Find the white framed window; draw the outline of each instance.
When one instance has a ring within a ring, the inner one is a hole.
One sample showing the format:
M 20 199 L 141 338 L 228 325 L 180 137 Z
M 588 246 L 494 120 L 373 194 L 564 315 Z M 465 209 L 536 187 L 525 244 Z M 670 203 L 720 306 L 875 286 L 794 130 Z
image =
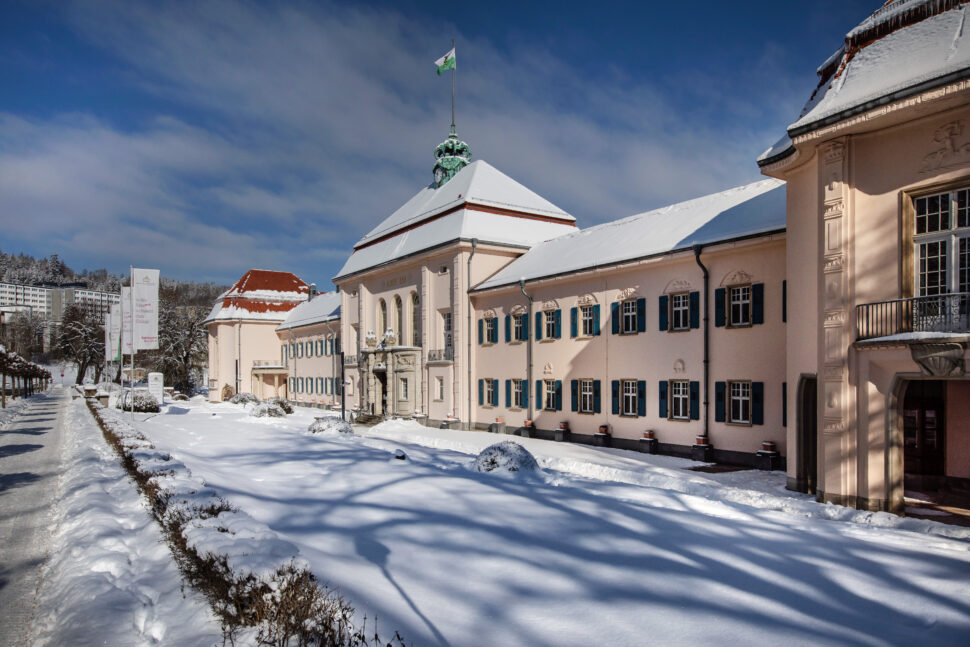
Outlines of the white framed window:
M 421 346 L 421 317 L 420 300 L 417 293 L 412 293 L 411 298 L 411 328 L 412 336 L 411 345 L 417 347 Z
M 486 405 L 496 406 L 497 400 L 497 396 L 495 386 L 496 381 L 492 379 L 484 379 L 484 401 Z
M 622 380 L 622 398 L 621 415 L 626 416 L 638 416 L 638 392 L 636 380 Z
M 399 380 L 399 386 L 400 398 L 404 400 L 408 399 L 409 395 L 409 383 L 408 378 L 402 376 Z
M 729 326 L 746 326 L 751 325 L 752 321 L 751 316 L 751 302 L 752 290 L 750 285 L 745 285 L 741 286 L 733 286 L 728 288 L 729 310 Z
M 637 323 L 637 304 L 635 300 L 622 301 L 621 308 L 621 333 L 626 334 L 632 334 L 638 332 Z
M 521 379 L 513 379 L 511 385 L 512 407 L 520 409 L 524 407 L 523 400 L 523 385 L 524 381 Z
M 451 348 L 453 343 L 452 334 L 452 312 L 441 312 L 441 318 L 443 337 L 442 339 L 444 348 Z
M 497 325 L 497 318 L 493 317 L 484 319 L 485 335 L 484 343 L 494 343 L 498 340 Z
M 970 291 L 970 187 L 913 199 L 915 215 L 914 247 L 917 296 L 927 296 Z
M 526 315 L 512 315 L 511 317 L 513 330 L 512 331 L 512 341 L 524 341 L 525 337 Z
M 548 379 L 543 381 L 543 408 L 547 410 L 557 410 L 556 395 L 556 384 L 555 380 L 550 380 Z
M 734 381 L 729 383 L 729 413 L 728 422 L 736 424 L 751 424 L 751 382 L 747 381 Z
M 690 412 L 689 409 L 689 382 L 685 380 L 672 380 L 670 383 L 670 418 L 678 420 L 688 420 Z
M 581 379 L 579 382 L 579 413 L 594 413 L 594 388 L 592 379 Z
M 435 401 L 443 401 L 445 394 L 444 376 L 435 376 Z
M 671 295 L 670 299 L 671 307 L 671 330 L 688 330 L 690 325 L 689 318 L 689 293 L 679 293 Z
M 552 339 L 556 337 L 555 312 L 554 310 L 543 311 L 544 329 L 544 336 L 548 339 Z
M 581 336 L 593 336 L 595 331 L 594 324 L 594 307 L 591 305 L 580 306 L 581 322 Z

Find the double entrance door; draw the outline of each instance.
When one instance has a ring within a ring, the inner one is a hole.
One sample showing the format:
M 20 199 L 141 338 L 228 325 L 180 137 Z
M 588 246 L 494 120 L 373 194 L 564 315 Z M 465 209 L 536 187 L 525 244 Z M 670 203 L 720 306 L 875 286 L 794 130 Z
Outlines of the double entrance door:
M 918 488 L 939 488 L 943 483 L 944 470 L 945 408 L 945 383 L 940 381 L 914 381 L 909 383 L 904 400 L 903 412 L 904 468 L 907 487 Z

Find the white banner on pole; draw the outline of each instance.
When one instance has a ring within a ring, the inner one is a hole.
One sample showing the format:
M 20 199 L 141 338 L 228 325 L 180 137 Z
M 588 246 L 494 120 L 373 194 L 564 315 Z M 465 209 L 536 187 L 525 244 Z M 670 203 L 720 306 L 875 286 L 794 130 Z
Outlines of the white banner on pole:
M 121 352 L 122 312 L 122 308 L 121 304 L 112 304 L 110 307 L 109 319 L 110 339 L 110 353 L 106 354 L 110 361 L 121 361 Z
M 123 321 L 122 332 L 121 351 L 123 355 L 131 355 L 133 351 L 132 336 L 131 288 L 122 286 L 121 291 L 121 299 L 122 323 Z
M 132 276 L 134 295 L 134 341 L 136 350 L 158 349 L 158 314 L 159 306 L 158 299 L 160 270 L 154 269 L 146 269 L 132 268 Z

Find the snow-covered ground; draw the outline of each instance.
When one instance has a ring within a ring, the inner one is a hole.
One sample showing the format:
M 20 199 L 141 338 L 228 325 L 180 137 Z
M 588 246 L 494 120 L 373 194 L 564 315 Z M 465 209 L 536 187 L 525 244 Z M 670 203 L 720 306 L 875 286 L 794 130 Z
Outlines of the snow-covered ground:
M 120 465 L 117 455 L 105 444 L 101 432 L 86 409 L 82 398 L 68 404 L 63 469 L 58 488 L 59 495 L 53 511 L 52 549 L 39 594 L 34 645 L 125 645 L 140 646 L 159 645 L 208 647 L 223 642 L 220 629 L 203 598 L 187 588 L 183 594 L 181 577 L 156 522 L 152 519 L 139 492 Z
M 321 580 L 338 588 L 361 612 L 378 619 L 383 634 L 397 629 L 414 645 L 468 645 L 711 644 L 730 640 L 743 644 L 868 645 L 901 644 L 965 645 L 970 634 L 970 544 L 966 529 L 825 505 L 783 490 L 783 474 L 755 472 L 708 474 L 683 470 L 693 463 L 674 458 L 516 438 L 538 458 L 539 473 L 496 474 L 475 472 L 473 454 L 506 436 L 429 429 L 409 423 L 386 423 L 360 436 L 305 433 L 318 410 L 299 408 L 284 419 L 250 418 L 242 405 L 197 402 L 166 404 L 161 414 L 137 416 L 139 430 L 219 493 L 294 544 Z M 402 449 L 407 459 L 393 458 Z

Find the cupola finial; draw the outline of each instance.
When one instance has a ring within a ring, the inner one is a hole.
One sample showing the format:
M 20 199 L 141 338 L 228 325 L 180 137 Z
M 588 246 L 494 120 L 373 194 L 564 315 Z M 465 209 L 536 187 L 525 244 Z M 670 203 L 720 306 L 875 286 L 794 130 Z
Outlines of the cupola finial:
M 458 138 L 454 124 L 452 124 L 448 138 L 439 144 L 435 149 L 434 153 L 436 161 L 433 169 L 435 189 L 442 186 L 470 162 L 472 154 L 467 144 Z

